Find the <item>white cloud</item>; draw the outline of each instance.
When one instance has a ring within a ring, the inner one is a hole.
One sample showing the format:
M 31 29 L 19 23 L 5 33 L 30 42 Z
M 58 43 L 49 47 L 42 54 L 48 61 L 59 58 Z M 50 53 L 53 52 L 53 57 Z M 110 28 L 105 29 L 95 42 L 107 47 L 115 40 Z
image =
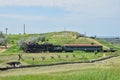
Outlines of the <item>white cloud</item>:
M 118 11 L 118 9 L 120 13 L 120 4 L 119 6 L 120 2 L 119 0 L 0 0 L 0 6 L 27 6 L 25 7 L 34 6 L 49 7 L 57 7 L 62 8 L 66 10 L 77 12 L 81 13 L 82 14 L 90 13 L 88 14 L 92 15 L 90 14 L 95 15 L 96 15 L 96 13 L 99 15 L 103 15 L 101 14 L 105 15 L 117 13 L 119 14 Z
M 27 7 L 34 6 L 47 7 L 51 7 L 56 8 L 56 7 L 73 12 L 73 13 L 68 14 L 64 17 L 66 18 L 56 18 L 59 19 L 62 21 L 70 21 L 71 19 L 71 23 L 73 21 L 77 21 L 86 22 L 88 19 L 88 23 L 92 18 L 102 18 L 100 17 L 105 18 L 110 17 L 119 16 L 120 12 L 120 0 L 0 0 L 0 6 L 22 6 Z M 0 14 L 1 17 L 6 17 L 19 19 L 32 20 L 45 20 L 50 19 L 51 21 L 51 18 L 48 18 L 44 16 L 29 16 L 12 14 L 6 15 L 8 14 Z M 51 17 L 54 19 L 54 16 Z
M 0 17 L 9 18 L 17 19 L 26 20 L 46 20 L 47 18 L 48 17 L 42 16 L 28 16 L 24 15 L 12 14 L 0 14 Z

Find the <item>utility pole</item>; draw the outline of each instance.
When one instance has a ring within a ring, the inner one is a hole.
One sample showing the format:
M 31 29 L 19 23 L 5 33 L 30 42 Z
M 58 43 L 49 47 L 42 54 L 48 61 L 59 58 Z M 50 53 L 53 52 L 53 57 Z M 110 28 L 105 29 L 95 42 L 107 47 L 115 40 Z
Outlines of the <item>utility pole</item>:
M 24 35 L 25 33 L 25 23 L 24 25 Z
M 5 28 L 6 32 L 6 36 L 7 34 L 8 28 Z

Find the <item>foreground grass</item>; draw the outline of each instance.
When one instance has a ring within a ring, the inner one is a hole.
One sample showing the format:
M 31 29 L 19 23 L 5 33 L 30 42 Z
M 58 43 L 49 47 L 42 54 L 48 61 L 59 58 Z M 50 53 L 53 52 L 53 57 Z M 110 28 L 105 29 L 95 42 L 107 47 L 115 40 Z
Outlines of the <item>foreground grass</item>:
M 0 60 L 0 64 L 1 63 L 4 61 Z
M 0 71 L 0 80 L 120 80 L 120 67 L 119 69 L 120 63 L 120 57 L 116 57 L 108 60 L 106 60 L 102 62 L 85 64 L 86 63 L 80 64 L 70 64 L 64 65 L 48 66 L 44 67 L 30 68 L 10 70 L 4 71 Z
M 38 75 L 39 74 L 35 75 L 30 75 L 16 76 L 9 76 L 0 78 L 0 80 L 120 80 L 120 69 L 118 68 L 110 68 L 108 69 L 91 69 L 80 71 L 79 70 L 77 71 L 74 70 L 74 71 L 61 72 L 53 73 L 40 74 Z

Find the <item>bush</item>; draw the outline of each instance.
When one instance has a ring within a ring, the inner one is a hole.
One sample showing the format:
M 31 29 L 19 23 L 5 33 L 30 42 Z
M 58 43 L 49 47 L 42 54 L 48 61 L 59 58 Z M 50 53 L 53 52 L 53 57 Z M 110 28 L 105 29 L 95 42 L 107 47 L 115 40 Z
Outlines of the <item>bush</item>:
M 45 41 L 45 37 L 43 36 L 37 37 L 33 36 L 26 39 L 22 38 L 18 41 L 18 44 L 19 48 L 24 50 L 26 46 L 27 43 L 38 43 L 39 41 L 44 42 Z
M 26 44 L 25 39 L 21 39 L 18 41 L 18 45 L 20 49 L 25 49 Z
M 7 48 L 7 44 L 9 40 L 7 36 L 5 37 L 3 33 L 1 31 L 0 34 L 0 46 L 5 46 L 5 48 Z

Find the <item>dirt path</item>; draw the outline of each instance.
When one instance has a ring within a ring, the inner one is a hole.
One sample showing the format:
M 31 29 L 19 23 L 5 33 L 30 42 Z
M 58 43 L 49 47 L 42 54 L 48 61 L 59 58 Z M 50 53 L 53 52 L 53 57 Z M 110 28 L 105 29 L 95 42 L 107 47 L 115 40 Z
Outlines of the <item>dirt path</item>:
M 0 49 L 0 53 L 2 53 L 3 52 L 7 50 L 5 49 Z
M 5 47 L 6 46 L 0 46 L 0 53 L 1 53 L 7 50 Z M 7 48 L 10 48 L 12 46 L 7 46 Z

